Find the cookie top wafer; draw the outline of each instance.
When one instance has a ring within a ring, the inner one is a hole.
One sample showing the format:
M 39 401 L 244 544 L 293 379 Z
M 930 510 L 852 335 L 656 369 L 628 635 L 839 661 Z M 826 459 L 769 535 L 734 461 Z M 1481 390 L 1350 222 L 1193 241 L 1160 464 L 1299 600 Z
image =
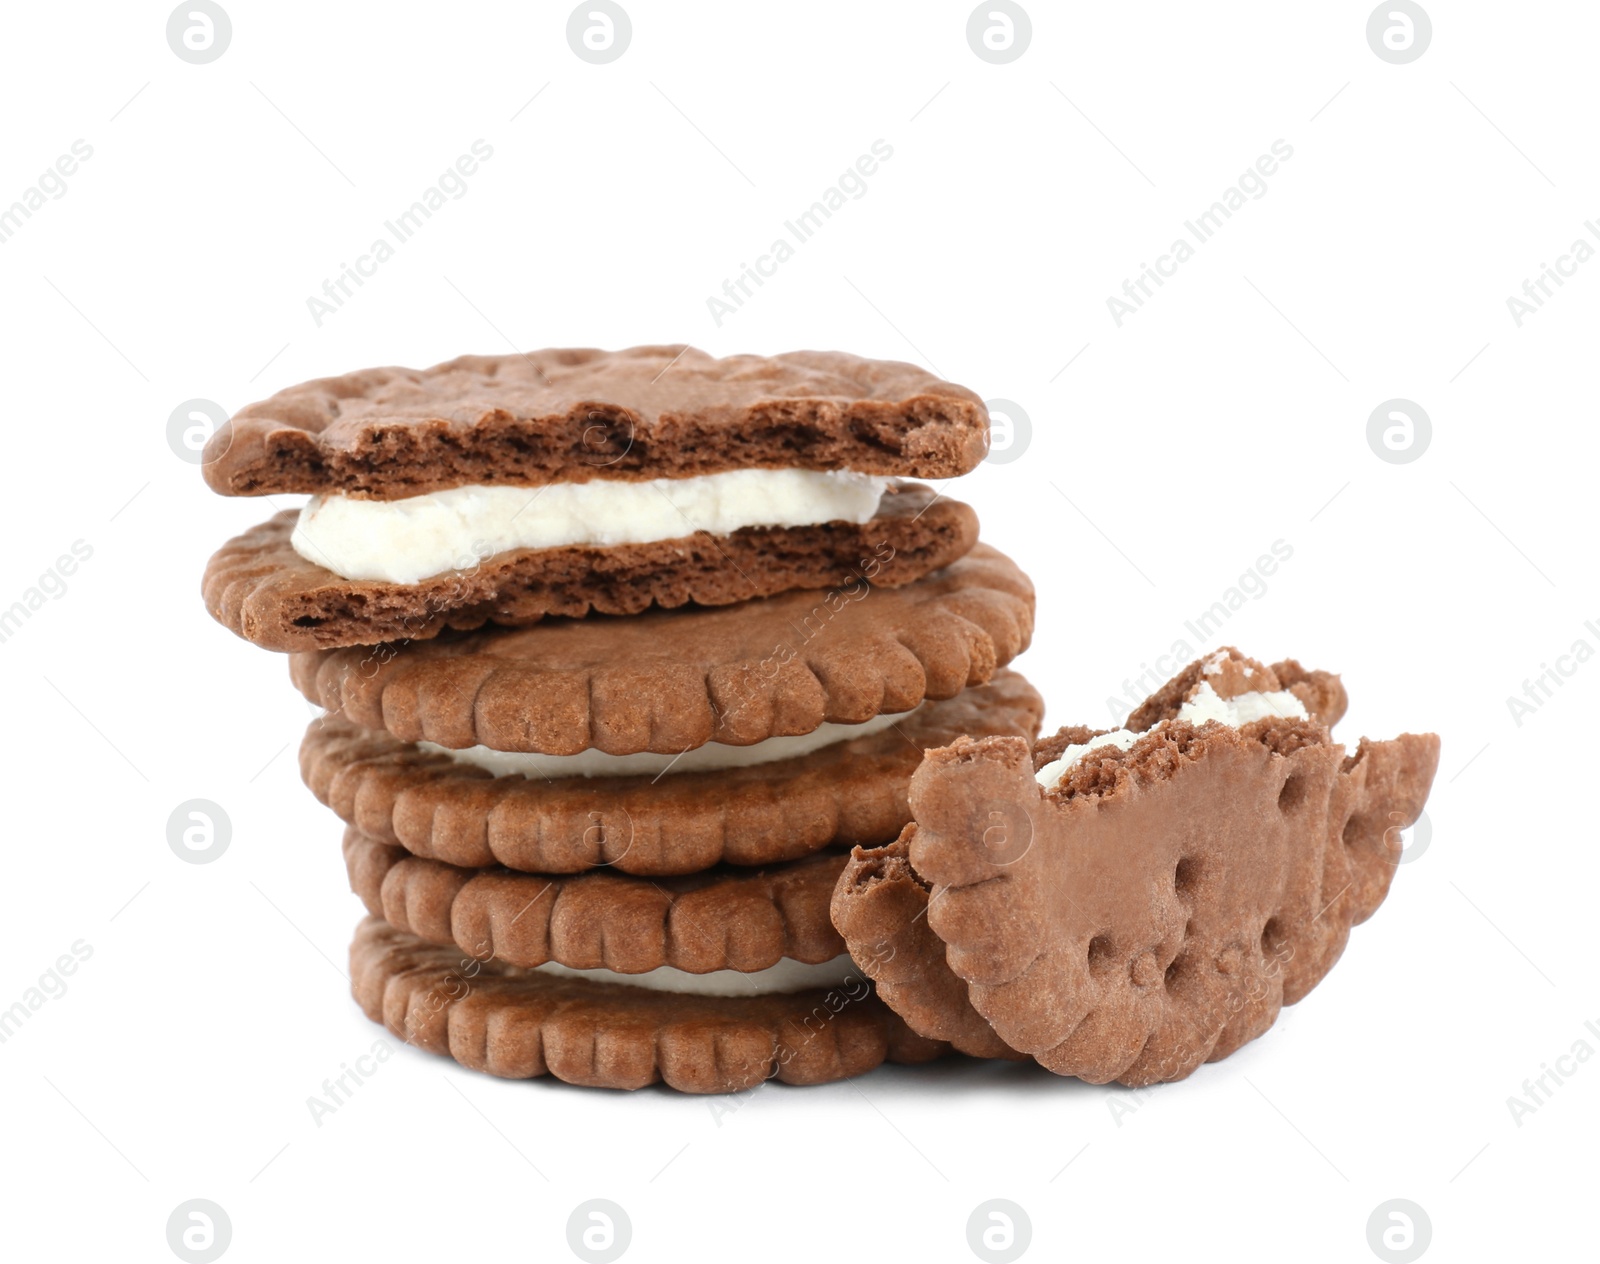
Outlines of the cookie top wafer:
M 351 886 L 373 915 L 432 944 L 454 945 L 473 958 L 528 968 L 552 962 L 574 969 L 604 969 L 633 975 L 666 967 L 694 974 L 728 970 L 751 972 L 771 968 L 786 960 L 822 965 L 847 951 L 829 916 L 829 900 L 848 854 L 832 850 L 781 865 L 747 869 L 725 866 L 678 877 L 644 878 L 603 870 L 572 877 L 522 873 L 500 868 L 470 869 L 422 859 L 371 838 L 352 827 L 345 832 L 344 853 Z
M 512 355 L 463 357 L 423 370 L 379 368 L 308 382 L 241 409 L 213 435 L 205 450 L 203 470 L 212 489 L 229 496 L 322 491 L 389 500 L 476 483 L 529 486 L 555 481 L 681 477 L 752 467 L 795 467 L 929 478 L 953 477 L 975 468 L 987 449 L 987 411 L 977 395 L 908 364 L 819 351 L 718 359 L 682 345 L 622 350 L 554 349 Z
M 527 626 L 547 616 L 632 615 L 654 606 L 723 605 L 798 589 L 826 589 L 866 574 L 888 587 L 909 582 L 960 558 L 977 542 L 978 522 L 971 508 L 918 484 L 903 484 L 884 493 L 877 515 L 862 523 L 833 522 L 795 528 L 747 528 L 721 538 L 694 531 L 686 522 L 677 538 L 646 543 L 509 550 L 413 584 L 346 579 L 296 551 L 291 542 L 298 511 L 286 511 L 226 544 L 208 563 L 201 591 L 211 615 L 235 633 L 267 649 L 293 651 L 431 638 L 447 628 L 470 630 L 484 625 Z
M 1179 1079 L 1265 1032 L 1283 1005 L 1301 999 L 1336 963 L 1352 927 L 1370 916 L 1387 893 L 1399 853 L 1398 832 L 1418 819 L 1437 766 L 1439 741 L 1431 734 L 1360 745 L 1352 757 L 1269 668 L 1225 650 L 1180 689 L 1168 687 L 1134 715 L 1165 715 L 1125 747 L 1118 736 L 1069 729 L 1034 753 L 1015 738 L 964 739 L 930 754 L 911 782 L 912 823 L 894 848 L 856 851 L 835 892 L 834 917 L 857 959 L 913 1028 L 976 1051 L 994 1037 L 1059 1073 L 1137 1085 Z M 1319 673 L 1300 673 L 1304 691 L 1333 710 L 1343 710 L 1343 688 Z M 873 947 L 886 941 L 902 949 L 888 967 L 874 963 Z M 1214 698 L 1232 705 L 1235 720 L 1201 717 Z M 938 943 L 908 928 L 921 909 Z M 1270 704 L 1301 714 L 1264 714 Z
M 808 734 L 825 722 L 859 723 L 982 683 L 1029 644 L 1033 617 L 1033 586 L 1010 559 L 981 543 L 959 561 L 903 587 L 888 589 L 861 581 L 823 592 L 796 592 L 721 608 L 648 612 L 634 617 L 549 620 L 526 629 L 486 630 L 407 644 L 292 654 L 291 677 L 307 698 L 363 727 L 382 728 L 404 741 L 425 740 L 455 749 L 481 745 L 503 752 L 681 753 L 710 741 L 742 746 L 776 736 Z
M 948 1046 L 916 1035 L 878 999 L 857 972 L 830 988 L 750 996 L 695 996 L 473 961 L 456 948 L 431 945 L 369 916 L 359 927 L 349 953 L 352 991 L 363 1011 L 410 1045 L 453 1058 L 469 1068 L 508 1078 L 550 1076 L 577 1085 L 634 1090 L 657 1082 L 690 1093 L 736 1092 L 772 1080 L 790 1084 L 818 1084 L 861 1074 L 887 1061 L 921 1063 L 948 1053 Z

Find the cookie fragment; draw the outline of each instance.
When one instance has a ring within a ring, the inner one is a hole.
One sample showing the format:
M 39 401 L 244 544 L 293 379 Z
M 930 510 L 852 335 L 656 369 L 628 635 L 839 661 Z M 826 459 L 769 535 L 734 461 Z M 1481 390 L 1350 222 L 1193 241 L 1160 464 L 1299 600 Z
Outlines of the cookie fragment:
M 300 556 L 290 542 L 298 511 L 286 511 L 226 543 L 208 563 L 201 590 L 209 613 L 232 632 L 264 648 L 288 652 L 431 638 L 447 629 L 472 630 L 484 625 L 527 626 L 549 616 L 634 615 L 652 607 L 721 606 L 795 590 L 828 589 L 869 578 L 888 588 L 908 583 L 961 558 L 977 542 L 978 522 L 971 508 L 918 484 L 904 484 L 884 496 L 877 516 L 862 524 L 839 522 L 796 528 L 748 528 L 723 537 L 699 533 L 654 543 L 513 550 L 493 555 L 469 570 L 448 572 L 414 584 L 345 579 Z
M 824 351 L 716 359 L 692 347 L 674 346 L 623 350 L 555 349 L 508 355 L 460 357 L 425 370 L 380 367 L 304 383 L 241 409 L 210 438 L 204 453 L 203 473 L 212 489 L 224 495 L 337 492 L 393 500 L 456 486 L 695 476 L 739 468 L 851 469 L 862 473 L 939 479 L 973 470 L 987 452 L 988 413 L 978 395 L 908 364 Z
M 1293 694 L 1316 720 L 1329 729 L 1344 717 L 1349 698 L 1339 677 L 1331 672 L 1306 670 L 1293 658 L 1267 666 L 1242 654 L 1237 648 L 1228 645 L 1192 663 L 1138 706 L 1128 717 L 1126 728 L 1142 732 L 1165 720 L 1176 719 L 1181 708 L 1201 683 L 1210 683 L 1221 698 L 1231 698 L 1250 691 L 1285 690 Z
M 1028 645 L 1033 627 L 1034 588 L 1013 561 L 981 543 L 959 561 L 898 588 L 859 582 L 821 593 L 795 592 L 726 607 L 654 611 L 624 618 L 550 619 L 528 628 L 482 630 L 405 644 L 294 653 L 290 658 L 291 678 L 307 698 L 363 727 L 382 728 L 403 741 L 425 740 L 455 749 L 481 744 L 498 751 L 570 754 L 592 748 L 615 755 L 646 751 L 673 754 L 713 741 L 744 746 L 773 736 L 809 733 L 825 722 L 857 723 L 947 697 L 984 682 Z
M 1172 718 L 1202 682 L 1187 672 L 1135 712 L 1134 720 L 1164 717 L 1127 749 L 1096 745 L 1046 789 L 1035 776 L 1091 732 L 1070 729 L 1035 751 L 1016 737 L 963 739 L 930 754 L 913 778 L 910 801 L 914 818 L 889 856 L 866 850 L 843 874 L 834 899 L 834 919 L 866 971 L 873 943 L 895 938 L 910 958 L 881 992 L 918 1031 L 949 1033 L 957 1048 L 972 1044 L 975 1018 L 986 1022 L 1000 1040 L 1058 1073 L 1135 1085 L 1180 1079 L 1268 1030 L 1282 1006 L 1302 999 L 1338 960 L 1352 927 L 1372 915 L 1388 889 L 1399 853 L 1398 832 L 1417 820 L 1438 765 L 1439 738 L 1406 734 L 1389 742 L 1362 742 L 1353 756 L 1331 740 L 1318 717 L 1258 719 L 1239 728 Z M 850 881 L 858 866 L 891 863 L 898 855 L 915 878 L 897 907 L 875 911 Z M 1284 681 L 1234 652 L 1223 690 L 1234 694 Z M 1329 679 L 1289 670 L 1289 682 L 1310 684 L 1315 706 L 1343 711 L 1342 689 Z M 920 915 L 938 941 L 905 928 Z
M 886 1061 L 916 1063 L 942 1056 L 949 1047 L 914 1034 L 857 976 L 834 988 L 752 997 L 689 996 L 585 979 L 573 979 L 472 960 L 453 948 L 433 946 L 369 916 L 358 928 L 350 952 L 351 991 L 365 1014 L 408 1043 L 496 1076 L 525 1079 L 546 1075 L 580 1086 L 633 1089 L 659 1082 L 688 1093 L 727 1093 L 752 1088 L 771 1079 L 790 1084 L 818 1084 L 862 1074 Z
M 469 868 L 499 865 L 528 872 L 564 875 L 603 865 L 631 875 L 689 874 L 720 863 L 758 865 L 799 858 L 829 845 L 888 841 L 910 819 L 906 789 L 925 749 L 944 745 L 964 734 L 1009 734 L 1031 739 L 1037 734 L 1044 702 L 1020 674 L 1001 670 L 990 683 L 925 706 L 881 732 L 828 746 L 806 755 L 739 768 L 649 776 L 541 778 L 497 775 L 334 716 L 311 722 L 300 750 L 301 775 L 316 797 L 365 834 L 423 857 Z
M 908 824 L 903 835 L 890 844 L 870 849 L 855 847 L 834 888 L 830 912 L 856 963 L 874 983 L 880 996 L 918 1032 L 946 1042 L 961 1053 L 988 1058 L 1022 1059 L 968 1003 L 965 982 L 944 966 L 944 945 L 927 921 L 929 889 L 909 863 L 909 839 L 917 827 Z

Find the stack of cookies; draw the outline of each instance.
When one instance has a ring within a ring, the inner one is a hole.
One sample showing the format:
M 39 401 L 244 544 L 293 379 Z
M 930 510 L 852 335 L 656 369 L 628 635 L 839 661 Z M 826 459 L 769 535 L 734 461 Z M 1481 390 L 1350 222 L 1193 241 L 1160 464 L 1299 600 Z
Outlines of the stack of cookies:
M 249 641 L 288 654 L 293 684 L 325 712 L 306 732 L 300 766 L 310 790 L 344 820 L 349 881 L 369 911 L 350 949 L 353 992 L 366 1014 L 409 1042 L 500 1076 L 726 1093 L 773 1079 L 807 1085 L 947 1053 L 1032 1060 L 1061 1075 L 1139 1085 L 1183 1078 L 1258 1036 L 1322 979 L 1389 890 L 1403 830 L 1419 818 L 1439 760 L 1438 737 L 1410 734 L 1347 751 L 1330 736 L 1347 703 L 1338 676 L 1221 650 L 1191 664 L 1109 731 L 1070 726 L 1039 742 L 1042 701 L 1007 665 L 1032 636 L 1033 587 L 1009 559 L 980 542 L 971 509 L 910 479 L 960 476 L 986 454 L 987 413 L 977 396 L 908 365 L 819 353 L 716 359 L 684 347 L 463 358 L 426 371 L 376 369 L 299 386 L 241 411 L 207 446 L 205 475 L 222 494 L 311 493 L 311 500 L 229 543 L 209 563 L 203 593 L 215 618 Z
M 498 1075 L 627 1088 L 661 1081 L 690 1092 L 733 1091 L 771 1079 L 810 1084 L 940 1055 L 951 1045 L 907 1026 L 852 958 L 829 910 L 852 847 L 890 845 L 912 819 L 907 789 L 927 750 L 974 738 L 1034 742 L 1044 706 L 1008 664 L 1032 636 L 1033 587 L 1008 557 L 979 542 L 974 512 L 911 478 L 948 479 L 971 470 L 987 452 L 987 414 L 977 395 L 909 366 L 832 353 L 715 359 L 690 348 L 650 347 L 462 358 L 424 371 L 377 369 L 304 384 L 242 410 L 211 439 L 203 465 L 210 486 L 227 496 L 309 492 L 311 500 L 226 544 L 208 564 L 203 591 L 210 613 L 249 642 L 287 654 L 294 686 L 323 709 L 300 749 L 304 781 L 343 821 L 349 880 L 369 911 L 350 948 L 353 992 L 365 1012 L 405 1040 Z

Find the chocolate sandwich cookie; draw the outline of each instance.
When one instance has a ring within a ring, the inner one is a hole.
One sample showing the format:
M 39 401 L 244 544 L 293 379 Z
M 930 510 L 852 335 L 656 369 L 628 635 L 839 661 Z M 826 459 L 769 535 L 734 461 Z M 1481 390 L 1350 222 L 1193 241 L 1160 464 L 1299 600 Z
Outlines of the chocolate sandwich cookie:
M 242 410 L 210 439 L 203 468 L 212 488 L 229 496 L 309 491 L 312 502 L 230 542 L 210 563 L 203 586 L 207 607 L 219 621 L 258 645 L 286 650 L 418 639 L 491 621 L 520 626 L 549 614 L 634 613 L 651 605 L 723 604 L 798 588 L 825 589 L 897 562 L 883 583 L 902 584 L 958 558 L 977 538 L 974 514 L 921 488 L 897 489 L 898 477 L 948 478 L 971 470 L 987 450 L 987 412 L 976 395 L 909 365 L 830 353 L 715 359 L 689 347 L 620 351 L 556 350 L 501 357 L 465 357 L 427 370 L 375 369 L 297 386 Z
M 515 1079 L 548 1075 L 576 1085 L 633 1089 L 659 1082 L 686 1093 L 724 1093 L 749 1089 L 771 1080 L 792 1084 L 818 1084 L 861 1074 L 887 1061 L 919 1063 L 948 1053 L 948 1046 L 916 1035 L 874 995 L 871 985 L 846 961 L 818 984 L 793 972 L 703 976 L 681 974 L 601 977 L 480 962 L 453 948 L 430 945 L 371 916 L 359 926 L 349 955 L 353 995 L 365 1013 L 406 1042 L 491 1074 Z
M 1036 736 L 1044 705 L 1029 683 L 1013 671 L 1000 671 L 991 682 L 900 715 L 881 716 L 862 725 L 826 725 L 800 738 L 779 738 L 741 748 L 708 743 L 680 755 L 532 757 L 446 749 L 406 742 L 336 715 L 311 722 L 300 751 L 302 777 L 317 797 L 373 840 L 468 869 L 499 865 L 533 873 L 565 874 L 600 866 L 641 875 L 689 874 L 720 863 L 759 865 L 801 857 L 833 843 L 888 842 L 910 818 L 905 791 L 925 749 L 945 745 L 964 735 Z
M 468 869 L 419 858 L 370 838 L 351 827 L 345 833 L 344 854 L 352 888 L 372 914 L 432 945 L 455 946 L 470 957 L 526 968 L 553 962 L 574 969 L 638 974 L 666 967 L 691 974 L 768 970 L 785 961 L 817 966 L 839 959 L 847 950 L 830 919 L 829 902 L 848 853 L 833 850 L 785 864 L 745 869 L 723 866 L 691 875 L 651 879 L 600 870 L 576 876 L 528 874 L 500 868 Z
M 919 484 L 898 482 L 886 488 L 873 516 L 863 522 L 833 521 L 798 527 L 747 526 L 718 537 L 686 520 L 670 523 L 674 536 L 649 542 L 506 549 L 412 582 L 347 578 L 322 564 L 313 529 L 295 544 L 301 511 L 286 511 L 227 543 L 210 559 L 201 588 L 208 610 L 221 624 L 264 649 L 291 651 L 433 637 L 447 628 L 469 630 L 485 625 L 526 626 L 548 616 L 631 615 L 656 607 L 718 606 L 795 590 L 818 590 L 867 579 L 889 588 L 910 582 L 965 555 L 977 541 L 978 521 L 971 508 Z
M 649 752 L 680 756 L 709 742 L 738 746 L 811 733 L 825 723 L 858 724 L 980 685 L 1027 646 L 1033 628 L 1033 586 L 1009 558 L 981 544 L 961 560 L 902 587 L 887 589 L 863 581 L 823 593 L 795 592 L 727 607 L 653 611 L 637 616 L 550 620 L 522 629 L 487 629 L 405 644 L 291 654 L 291 678 L 308 699 L 364 728 L 383 729 L 404 742 L 426 741 L 457 750 L 480 746 L 494 752 L 574 755 L 591 750 L 618 756 Z
M 1400 851 L 1398 834 L 1419 816 L 1438 764 L 1439 740 L 1433 734 L 1361 743 L 1352 756 L 1331 739 L 1325 721 L 1344 709 L 1344 691 L 1335 678 L 1282 663 L 1283 674 L 1226 649 L 1194 665 L 1137 710 L 1123 731 L 1068 729 L 1033 750 L 1016 738 L 964 739 L 930 754 L 911 781 L 912 823 L 890 847 L 855 851 L 836 888 L 832 913 L 854 956 L 912 1028 L 971 1052 L 1021 1051 L 1057 1073 L 1137 1085 L 1180 1079 L 1268 1030 L 1282 1006 L 1303 998 L 1338 960 L 1352 927 L 1371 916 L 1387 892 Z

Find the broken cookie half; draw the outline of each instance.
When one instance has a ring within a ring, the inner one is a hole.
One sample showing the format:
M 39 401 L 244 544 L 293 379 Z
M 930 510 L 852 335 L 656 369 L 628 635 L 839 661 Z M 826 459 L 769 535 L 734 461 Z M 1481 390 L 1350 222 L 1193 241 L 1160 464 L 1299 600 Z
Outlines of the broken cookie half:
M 834 892 L 831 915 L 856 961 L 913 1030 L 979 1056 L 1025 1055 L 1060 1074 L 1140 1085 L 1181 1079 L 1257 1037 L 1322 979 L 1342 952 L 1351 927 L 1371 916 L 1386 894 L 1401 852 L 1399 833 L 1419 817 L 1437 767 L 1440 740 L 1432 734 L 1361 743 L 1350 755 L 1328 733 L 1346 707 L 1339 678 L 1288 661 L 1268 667 L 1228 647 L 1194 663 L 1137 708 L 1120 731 L 1066 728 L 1032 748 L 1018 737 L 965 738 L 928 754 L 910 784 L 911 825 L 889 846 L 855 850 Z

